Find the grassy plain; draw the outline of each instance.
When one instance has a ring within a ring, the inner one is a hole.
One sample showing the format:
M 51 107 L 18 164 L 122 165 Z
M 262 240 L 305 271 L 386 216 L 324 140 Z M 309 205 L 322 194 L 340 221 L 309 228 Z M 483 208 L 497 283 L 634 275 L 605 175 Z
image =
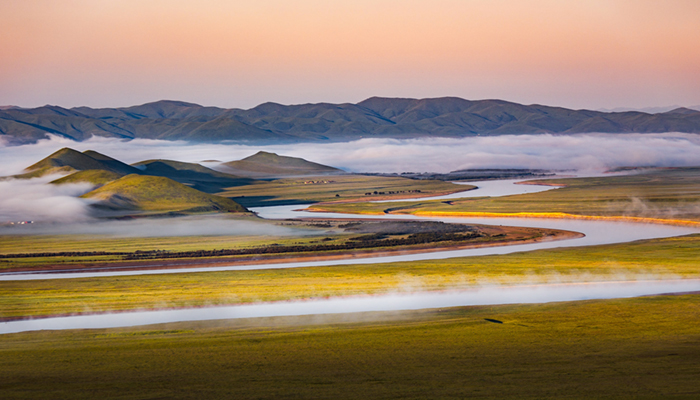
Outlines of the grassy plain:
M 386 177 L 362 175 L 325 175 L 278 179 L 271 181 L 259 181 L 249 185 L 232 187 L 216 195 L 231 198 L 246 207 L 252 207 L 283 204 L 300 204 L 327 201 L 363 200 L 376 200 L 390 198 L 406 198 L 445 194 L 467 190 L 473 187 L 438 181 L 414 180 L 397 177 Z
M 700 294 L 617 300 L 425 310 L 413 312 L 196 322 L 104 330 L 36 332 L 0 335 L 0 398 L 329 398 L 642 398 L 699 398 L 697 377 L 700 373 Z M 643 278 L 699 277 L 700 235 L 592 247 L 551 249 L 509 255 L 395 263 L 286 269 L 29 281 L 0 282 L 0 317 L 5 319 L 71 313 L 229 304 L 353 295 L 463 288 L 486 283 L 509 284 L 532 282 L 603 281 Z M 652 171 L 637 176 L 557 180 L 569 187 L 539 194 L 451 202 L 425 201 L 409 204 L 329 204 L 322 207 L 366 212 L 436 210 L 507 212 L 564 212 L 588 215 L 637 215 L 698 220 L 698 169 Z M 122 238 L 77 237 L 68 242 L 60 237 L 0 237 L 0 252 L 16 252 L 18 246 L 44 251 L 166 248 L 179 251 L 223 247 L 234 243 L 253 246 L 270 241 L 315 241 L 319 237 L 297 238 L 224 237 Z M 350 176 L 345 187 L 340 182 L 299 185 L 295 179 L 273 181 L 240 189 L 255 202 L 336 200 L 335 195 L 364 197 L 368 183 Z M 405 185 L 427 183 L 411 181 L 397 184 L 392 191 L 424 189 Z
M 348 203 L 315 205 L 311 209 L 366 214 L 401 213 L 458 213 L 462 212 L 501 213 L 565 213 L 577 215 L 602 216 L 625 216 L 700 221 L 700 167 L 650 170 L 633 175 L 587 178 L 540 180 L 531 182 L 566 186 L 558 189 L 544 192 L 500 197 L 471 198 L 446 202 L 427 199 L 419 202 L 393 203 Z
M 88 252 L 92 251 L 119 252 L 150 251 L 159 250 L 177 252 L 203 250 L 212 250 L 228 248 L 248 248 L 263 247 L 273 245 L 297 245 L 318 244 L 323 231 L 318 231 L 296 236 L 242 235 L 180 236 L 170 237 L 113 237 L 105 235 L 0 235 L 0 254 L 32 253 L 53 252 Z M 0 259 L 0 270 L 21 267 L 36 267 L 55 264 L 67 264 L 93 262 L 114 262 L 122 260 L 122 256 L 91 256 L 65 256 Z M 333 235 L 332 243 L 340 243 L 347 239 L 347 235 L 343 236 Z
M 700 234 L 681 237 L 643 241 L 631 243 L 578 248 L 562 248 L 504 255 L 380 264 L 333 266 L 306 268 L 216 272 L 30 281 L 9 281 L 0 283 L 0 317 L 9 318 L 70 313 L 229 304 L 396 292 L 440 290 L 471 287 L 482 284 L 513 284 L 532 282 L 603 281 L 645 278 L 697 277 L 700 272 Z
M 355 257 L 360 252 L 381 252 L 434 251 L 438 249 L 472 246 L 479 246 L 564 238 L 578 235 L 571 232 L 541 229 L 492 226 L 474 226 L 458 224 L 444 224 L 440 222 L 355 221 L 351 223 L 340 220 L 288 220 L 274 224 L 287 227 L 287 236 L 249 235 L 125 238 L 121 237 L 77 235 L 0 235 L 0 270 L 36 270 L 76 268 L 108 268 L 118 262 L 127 262 L 132 268 L 149 267 L 138 262 L 152 263 L 154 259 L 162 267 L 164 262 L 181 264 L 223 263 L 237 261 L 258 261 L 262 259 L 305 257 Z M 274 228 L 271 222 L 258 222 L 258 229 Z M 204 224 L 207 220 L 189 221 Z
M 413 312 L 196 322 L 103 330 L 37 332 L 0 335 L 0 393 L 4 399 L 86 398 L 154 399 L 158 398 L 257 399 L 304 398 L 337 399 L 397 398 L 408 399 L 518 398 L 611 399 L 691 399 L 700 396 L 697 378 L 700 373 L 700 295 L 684 295 L 601 301 L 457 308 Z

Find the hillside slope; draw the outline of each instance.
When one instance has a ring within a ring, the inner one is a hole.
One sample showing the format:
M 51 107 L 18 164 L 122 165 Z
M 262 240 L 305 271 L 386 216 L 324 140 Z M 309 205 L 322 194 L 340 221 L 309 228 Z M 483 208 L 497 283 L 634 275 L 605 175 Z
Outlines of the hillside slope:
M 129 210 L 167 212 L 228 212 L 245 213 L 246 209 L 234 201 L 226 198 L 201 192 L 165 177 L 134 175 L 127 175 L 115 181 L 106 184 L 80 197 L 96 201 L 95 206 L 99 208 L 118 211 Z
M 54 180 L 49 183 L 54 184 L 86 183 L 92 184 L 96 186 L 100 186 L 112 181 L 116 180 L 122 177 L 123 175 L 108 171 L 102 170 L 82 170 L 84 171 L 79 171 L 64 177 Z
M 199 164 L 160 159 L 148 160 L 139 162 L 132 165 L 140 170 L 140 174 L 154 176 L 166 177 L 201 191 L 212 194 L 221 192 L 225 188 L 250 184 L 254 180 L 247 178 L 233 175 L 213 170 Z
M 301 158 L 282 156 L 272 153 L 261 151 L 257 153 L 241 160 L 228 162 L 223 164 L 237 175 L 253 177 L 307 175 L 344 174 L 342 170 L 305 160 Z
M 95 170 L 102 170 L 121 175 L 139 173 L 138 169 L 95 151 L 89 150 L 82 153 L 67 147 L 55 152 L 36 163 L 26 168 L 24 174 L 16 176 L 18 178 L 29 178 L 38 177 L 53 173 L 63 173 L 76 171 Z
M 67 109 L 56 106 L 45 106 L 32 109 L 14 108 L 0 110 L 0 137 L 13 144 L 34 142 L 51 134 L 81 141 L 96 135 L 126 139 L 141 138 L 203 142 L 231 141 L 252 144 L 307 142 L 346 141 L 372 137 L 392 138 L 439 137 L 461 137 L 478 135 L 531 134 L 547 133 L 564 134 L 597 132 L 606 133 L 650 133 L 673 132 L 700 133 L 700 111 L 687 108 L 680 108 L 660 113 L 648 113 L 635 111 L 615 112 L 570 109 L 539 105 L 525 105 L 499 100 L 482 100 L 474 101 L 453 97 L 422 99 L 412 99 L 372 97 L 356 104 L 333 104 L 327 103 L 288 105 L 265 103 L 248 110 L 208 107 L 177 101 L 160 101 L 131 107 L 96 109 L 85 107 Z

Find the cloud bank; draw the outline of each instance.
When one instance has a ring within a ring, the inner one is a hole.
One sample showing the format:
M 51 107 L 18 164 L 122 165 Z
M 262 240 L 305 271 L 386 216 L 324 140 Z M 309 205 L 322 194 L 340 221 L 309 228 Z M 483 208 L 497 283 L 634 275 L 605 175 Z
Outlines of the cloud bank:
M 88 201 L 77 197 L 92 189 L 92 185 L 88 184 L 53 185 L 47 183 L 57 176 L 51 176 L 38 179 L 22 180 L 13 179 L 0 181 L 0 223 L 27 221 L 51 221 L 56 222 L 85 221 L 90 219 L 88 207 Z
M 666 133 L 662 134 L 604 134 L 554 135 L 511 135 L 454 139 L 448 138 L 426 138 L 405 140 L 391 139 L 367 139 L 346 143 L 305 144 L 254 146 L 231 144 L 192 144 L 180 141 L 139 140 L 125 141 L 109 138 L 95 138 L 82 142 L 75 142 L 60 138 L 40 141 L 36 144 L 12 147 L 0 146 L 0 175 L 16 174 L 26 167 L 66 145 L 80 151 L 91 149 L 130 163 L 157 158 L 163 158 L 189 162 L 201 162 L 207 160 L 231 161 L 243 158 L 262 150 L 298 157 L 344 169 L 351 172 L 434 172 L 443 173 L 466 168 L 505 168 L 576 169 L 582 171 L 598 171 L 621 166 L 700 166 L 700 135 Z M 217 163 L 204 163 L 212 168 Z
M 514 135 L 455 139 L 445 138 L 426 138 L 406 140 L 388 139 L 365 139 L 348 143 L 302 144 L 262 146 L 250 146 L 235 144 L 200 144 L 142 139 L 129 141 L 96 137 L 84 142 L 76 142 L 56 137 L 33 144 L 20 146 L 0 146 L 0 176 L 15 174 L 62 147 L 70 147 L 81 151 L 92 149 L 129 163 L 156 158 L 163 158 L 189 162 L 201 162 L 207 160 L 229 161 L 244 158 L 261 150 L 298 157 L 344 169 L 350 172 L 446 172 L 469 168 L 517 168 L 575 170 L 582 172 L 593 172 L 621 166 L 700 166 L 700 135 L 686 134 L 586 134 L 561 136 L 549 135 Z M 0 181 L 0 222 L 35 220 L 52 222 L 83 221 L 91 220 L 88 202 L 76 197 L 90 190 L 89 185 L 47 185 L 54 177 L 40 179 Z M 245 228 L 234 228 L 209 224 L 208 230 L 195 232 L 175 226 L 153 228 L 161 235 L 166 231 L 181 234 L 234 234 L 237 229 L 247 232 Z M 149 228 L 126 224 L 141 235 L 151 235 Z M 94 228 L 83 227 L 77 230 L 87 233 L 107 231 L 94 224 Z M 219 163 L 207 161 L 206 166 L 216 167 Z M 114 224 L 108 229 L 123 229 Z
M 48 235 L 71 234 L 96 235 L 107 235 L 113 237 L 162 237 L 216 235 L 245 236 L 288 236 L 317 235 L 326 234 L 322 231 L 315 231 L 275 225 L 270 223 L 235 219 L 220 215 L 202 215 L 198 216 L 172 218 L 125 220 L 108 220 L 86 219 L 79 221 L 64 222 L 44 219 L 43 223 L 6 227 L 0 227 L 0 234 L 24 235 L 37 234 Z

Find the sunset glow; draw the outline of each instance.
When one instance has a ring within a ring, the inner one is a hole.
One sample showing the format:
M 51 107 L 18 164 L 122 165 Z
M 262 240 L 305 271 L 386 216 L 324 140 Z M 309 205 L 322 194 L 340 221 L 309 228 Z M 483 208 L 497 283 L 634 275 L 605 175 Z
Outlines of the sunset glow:
M 592 1 L 438 0 L 322 1 L 318 0 L 202 1 L 64 0 L 5 0 L 0 5 L 0 48 L 4 55 L 0 68 L 0 105 L 39 106 L 47 103 L 68 106 L 125 106 L 168 98 L 218 106 L 248 108 L 266 101 L 285 103 L 323 102 L 357 102 L 371 96 L 406 97 L 458 96 L 470 99 L 498 98 L 525 103 L 539 103 L 577 108 L 649 107 L 675 104 L 691 106 L 700 104 L 700 2 L 688 0 L 660 1 Z

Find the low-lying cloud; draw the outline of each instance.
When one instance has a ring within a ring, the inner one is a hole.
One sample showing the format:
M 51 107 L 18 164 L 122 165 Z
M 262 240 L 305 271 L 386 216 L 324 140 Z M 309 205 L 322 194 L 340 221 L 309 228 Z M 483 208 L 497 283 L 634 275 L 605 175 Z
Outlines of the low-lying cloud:
M 0 325 L 0 334 L 40 330 L 87 329 L 110 328 L 190 321 L 319 315 L 314 322 L 339 321 L 325 314 L 363 313 L 370 312 L 404 312 L 422 309 L 510 304 L 526 304 L 599 299 L 626 298 L 667 293 L 690 292 L 700 290 L 700 281 L 696 279 L 676 280 L 578 283 L 482 287 L 478 289 L 369 296 L 357 296 L 311 300 L 245 304 L 241 305 L 122 312 L 118 313 L 104 313 L 12 321 Z M 362 320 L 363 316 L 348 315 L 347 323 Z M 508 324 L 512 321 L 495 321 Z
M 0 180 L 0 223 L 5 223 L 27 221 L 61 222 L 74 221 L 85 221 L 90 219 L 88 201 L 77 197 L 92 189 L 92 184 L 76 184 L 56 185 L 48 184 L 55 176 L 36 179 L 22 180 L 16 179 Z
M 517 168 L 598 171 L 621 166 L 700 166 L 700 134 L 657 134 L 516 135 L 454 139 L 446 138 L 426 138 L 405 140 L 389 139 L 367 139 L 346 143 L 304 144 L 257 146 L 230 144 L 203 144 L 139 139 L 130 141 L 96 137 L 84 142 L 74 142 L 64 138 L 54 137 L 31 145 L 13 146 L 0 145 L 0 176 L 17 174 L 30 165 L 63 147 L 70 147 L 81 151 L 92 149 L 128 163 L 157 158 L 171 159 L 188 162 L 201 162 L 205 160 L 229 161 L 243 158 L 262 150 L 290 156 L 294 156 L 356 172 L 445 172 L 470 168 Z M 42 232 L 65 232 L 67 222 L 82 222 L 71 226 L 71 231 L 77 233 L 108 233 L 153 236 L 158 235 L 249 234 L 283 234 L 284 228 L 278 227 L 235 224 L 229 221 L 194 224 L 182 218 L 172 225 L 167 222 L 97 222 L 92 218 L 88 201 L 77 197 L 91 189 L 88 185 L 48 185 L 51 178 L 0 181 L 0 223 L 30 220 L 65 224 L 60 227 L 44 223 Z M 204 163 L 212 168 L 219 163 Z M 41 229 L 37 226 L 26 230 Z
M 191 144 L 186 142 L 137 139 L 130 141 L 98 137 L 82 142 L 73 142 L 63 138 L 54 138 L 40 141 L 36 144 L 10 147 L 0 145 L 0 175 L 16 174 L 29 165 L 59 149 L 68 146 L 80 151 L 92 149 L 129 163 L 156 158 L 163 158 L 189 162 L 201 162 L 205 160 L 231 161 L 243 158 L 262 150 L 298 157 L 344 169 L 351 172 L 434 172 L 443 173 L 460 169 L 477 168 L 574 169 L 584 171 L 598 171 L 621 166 L 700 166 L 700 135 L 665 133 L 661 134 L 589 134 L 567 135 L 514 135 L 460 138 L 425 138 L 405 140 L 391 139 L 367 139 L 346 143 L 312 143 L 283 145 L 253 146 L 233 144 Z M 210 167 L 216 163 L 206 163 Z
M 117 220 L 98 219 L 90 206 L 92 201 L 78 197 L 91 190 L 93 185 L 86 183 L 54 185 L 47 183 L 58 177 L 56 175 L 32 179 L 12 179 L 0 180 L 0 235 L 25 235 L 36 234 L 49 235 L 72 234 L 105 235 L 120 237 L 150 237 L 214 235 L 265 236 L 279 236 L 319 234 L 324 232 L 275 225 L 265 221 L 243 220 L 223 214 L 191 216 L 172 218 Z
M 219 236 L 223 235 L 240 236 L 295 236 L 324 234 L 324 231 L 315 231 L 275 225 L 267 222 L 235 219 L 222 214 L 167 218 L 155 218 L 128 220 L 100 220 L 87 217 L 76 221 L 62 221 L 45 219 L 29 225 L 0 226 L 0 235 L 59 235 L 63 234 L 104 235 L 112 237 L 163 237 L 186 236 Z

